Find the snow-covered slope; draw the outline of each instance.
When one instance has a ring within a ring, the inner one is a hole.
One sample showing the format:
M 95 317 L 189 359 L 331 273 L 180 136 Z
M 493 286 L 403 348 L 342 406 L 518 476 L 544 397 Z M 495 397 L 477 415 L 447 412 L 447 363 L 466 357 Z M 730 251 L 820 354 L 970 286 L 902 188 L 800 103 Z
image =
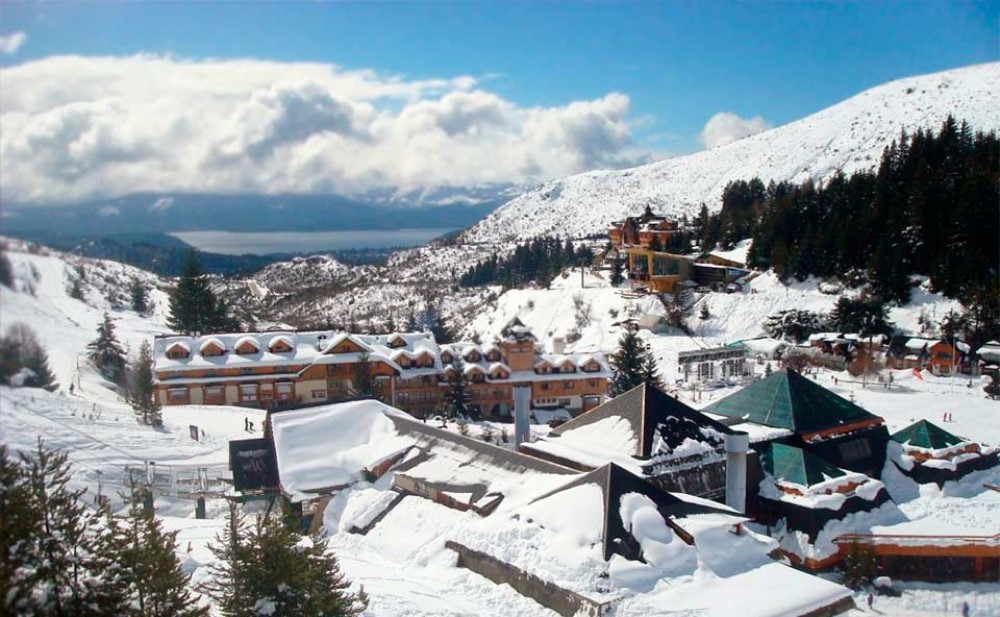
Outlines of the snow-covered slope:
M 604 231 L 610 221 L 639 213 L 647 204 L 667 216 L 694 215 L 704 202 L 710 210 L 717 210 L 723 188 L 728 182 L 757 176 L 766 181 L 826 179 L 838 170 L 848 173 L 877 166 L 883 149 L 904 130 L 912 132 L 919 128 L 937 128 L 949 113 L 980 131 L 1000 128 L 1000 62 L 898 80 L 864 91 L 854 97 L 798 121 L 717 148 L 632 169 L 590 172 L 549 182 L 505 204 L 467 232 L 464 239 L 471 242 L 533 237 L 544 234 L 578 237 Z
M 11 263 L 14 276 L 14 289 L 0 288 L 0 326 L 5 331 L 11 325 L 18 322 L 26 323 L 32 328 L 47 351 L 50 366 L 64 388 L 68 388 L 71 380 L 78 382 L 78 367 L 85 364 L 86 345 L 96 337 L 98 326 L 107 310 L 115 324 L 118 339 L 135 353 L 143 340 L 150 340 L 152 335 L 169 331 L 165 325 L 168 304 L 165 281 L 147 271 L 113 261 L 84 258 L 19 241 L 0 238 L 7 247 L 5 253 Z M 138 280 L 147 288 L 152 311 L 148 316 L 139 315 L 130 309 L 129 289 L 134 280 Z M 71 297 L 69 291 L 74 280 L 80 280 L 81 300 Z

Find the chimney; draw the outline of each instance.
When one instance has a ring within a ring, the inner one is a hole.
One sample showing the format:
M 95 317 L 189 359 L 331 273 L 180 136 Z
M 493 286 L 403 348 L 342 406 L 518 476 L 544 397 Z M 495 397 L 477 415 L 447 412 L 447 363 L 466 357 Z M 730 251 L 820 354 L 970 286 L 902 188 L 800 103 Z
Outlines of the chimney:
M 565 338 L 561 337 L 556 337 L 552 339 L 553 352 L 556 354 L 565 354 Z
M 745 512 L 747 469 L 747 455 L 749 447 L 749 435 L 744 432 L 737 432 L 725 435 L 726 467 L 726 490 L 725 501 L 727 505 L 740 512 Z
M 530 430 L 529 426 L 531 397 L 531 386 L 517 386 L 513 388 L 514 396 L 514 442 L 516 450 L 523 443 L 529 441 L 530 437 Z

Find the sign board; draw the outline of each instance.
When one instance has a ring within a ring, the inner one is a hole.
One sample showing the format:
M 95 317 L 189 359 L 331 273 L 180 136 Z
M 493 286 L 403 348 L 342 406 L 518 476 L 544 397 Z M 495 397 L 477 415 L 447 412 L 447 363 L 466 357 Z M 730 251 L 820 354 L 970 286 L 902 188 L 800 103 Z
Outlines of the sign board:
M 279 482 L 276 461 L 272 442 L 264 438 L 259 439 L 237 440 L 229 442 L 229 458 L 230 468 L 233 472 L 234 488 L 239 491 L 256 490 L 278 488 Z
M 196 441 L 199 441 L 199 429 L 197 425 L 191 424 L 189 427 L 190 438 Z

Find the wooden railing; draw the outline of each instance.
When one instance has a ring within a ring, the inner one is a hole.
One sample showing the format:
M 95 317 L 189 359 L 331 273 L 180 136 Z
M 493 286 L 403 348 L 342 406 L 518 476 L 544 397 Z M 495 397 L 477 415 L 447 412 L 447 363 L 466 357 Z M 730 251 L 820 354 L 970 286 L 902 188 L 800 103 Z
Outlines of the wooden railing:
M 1000 533 L 990 536 L 958 535 L 927 535 L 905 534 L 844 534 L 834 539 L 835 544 L 849 544 L 855 542 L 862 544 L 883 544 L 899 546 L 923 546 L 935 544 L 935 540 L 945 540 L 947 545 L 981 546 L 988 547 L 995 546 L 1000 547 Z

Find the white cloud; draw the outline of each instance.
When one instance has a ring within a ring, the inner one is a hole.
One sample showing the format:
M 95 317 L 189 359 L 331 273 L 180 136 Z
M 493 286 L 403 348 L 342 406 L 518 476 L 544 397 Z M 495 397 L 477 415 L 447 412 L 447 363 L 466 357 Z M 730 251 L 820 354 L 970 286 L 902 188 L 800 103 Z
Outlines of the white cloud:
M 551 107 L 523 107 L 483 88 L 483 80 L 468 76 L 416 80 L 364 70 L 345 70 L 332 64 L 286 63 L 251 60 L 187 60 L 138 54 L 130 57 L 53 57 L 0 70 L 5 86 L 0 94 L 0 172 L 4 193 L 11 201 L 39 203 L 108 197 L 133 192 L 333 192 L 351 195 L 379 189 L 419 190 L 437 186 L 461 186 L 485 183 L 539 181 L 599 167 L 621 166 L 635 161 L 627 96 L 615 92 L 598 99 Z
M 747 119 L 742 118 L 735 114 L 727 112 L 721 112 L 712 116 L 706 124 L 699 136 L 700 141 L 706 148 L 710 149 L 730 143 L 756 133 L 771 129 L 772 125 L 762 117 L 758 116 Z
M 98 214 L 103 217 L 117 216 L 121 214 L 121 212 L 119 208 L 113 205 L 108 204 L 103 206 L 98 210 Z
M 25 42 L 27 37 L 25 33 L 20 31 L 16 31 L 8 35 L 0 35 L 0 54 L 9 55 L 16 53 Z

